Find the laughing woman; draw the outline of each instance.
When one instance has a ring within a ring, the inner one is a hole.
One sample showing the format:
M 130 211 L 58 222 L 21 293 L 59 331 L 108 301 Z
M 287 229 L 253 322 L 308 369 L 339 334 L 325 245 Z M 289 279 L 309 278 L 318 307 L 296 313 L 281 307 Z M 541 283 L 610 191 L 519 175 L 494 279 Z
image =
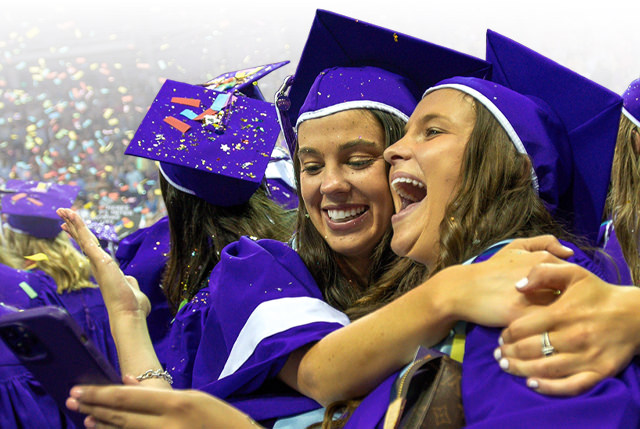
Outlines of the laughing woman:
M 550 233 L 562 238 L 575 252 L 570 261 L 599 275 L 604 275 L 591 257 L 572 242 L 572 236 L 564 232 L 558 221 L 568 225 L 572 233 L 595 239 L 604 202 L 608 180 L 608 169 L 593 169 L 584 156 L 593 150 L 605 159 L 612 158 L 620 101 L 615 95 L 529 50 L 495 33 L 488 32 L 488 55 L 494 64 L 494 80 L 504 85 L 472 78 L 456 78 L 445 80 L 428 90 L 409 120 L 406 137 L 385 151 L 385 159 L 391 164 L 390 177 L 397 213 L 392 219 L 394 234 L 392 245 L 394 251 L 427 265 L 433 274 L 453 264 L 480 262 L 490 258 L 497 247 L 514 238 Z M 502 371 L 495 363 L 493 353 L 501 331 L 477 325 L 468 325 L 463 365 L 462 398 L 468 427 L 637 427 L 640 421 L 639 370 L 633 363 L 617 378 L 607 378 L 585 394 L 570 398 L 546 397 L 535 392 L 537 386 Z M 390 393 L 388 389 L 375 392 L 365 399 L 349 421 L 349 427 L 356 427 L 377 412 Z M 553 336 L 543 335 L 531 352 L 550 360 L 562 361 L 564 352 L 553 347 Z M 550 82 L 561 82 L 564 90 L 572 94 L 571 105 L 565 103 Z M 546 78 L 541 83 L 525 71 L 532 70 Z M 583 204 L 587 192 L 593 205 Z M 500 360 L 501 369 L 508 369 L 508 362 Z M 515 90 L 534 95 L 525 97 Z M 591 175 L 582 175 L 586 167 Z

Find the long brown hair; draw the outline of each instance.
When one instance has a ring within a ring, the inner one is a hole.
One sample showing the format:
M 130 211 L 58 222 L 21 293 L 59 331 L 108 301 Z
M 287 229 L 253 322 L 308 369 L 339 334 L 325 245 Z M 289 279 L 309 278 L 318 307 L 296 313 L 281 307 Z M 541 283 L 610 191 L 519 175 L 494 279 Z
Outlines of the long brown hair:
M 466 146 L 461 166 L 458 191 L 447 207 L 440 228 L 439 256 L 432 274 L 452 265 L 461 263 L 495 243 L 504 239 L 536 236 L 543 234 L 552 234 L 559 238 L 575 240 L 555 221 L 534 189 L 531 174 L 531 162 L 528 156 L 517 151 L 505 131 L 494 116 L 481 104 L 472 99 L 476 116 L 476 122 Z
M 22 260 L 27 269 L 39 269 L 54 279 L 57 286 L 57 294 L 88 288 L 98 287 L 90 280 L 91 272 L 88 259 L 77 250 L 71 243 L 66 233 L 62 232 L 52 239 L 38 238 L 26 233 L 17 232 L 9 228 L 4 229 L 3 246 L 6 251 L 12 253 Z M 39 253 L 46 255 L 46 259 L 32 262 L 24 258 Z
M 242 236 L 273 239 L 281 241 L 289 240 L 293 230 L 293 216 L 270 199 L 262 185 L 246 203 L 229 207 L 215 206 L 196 196 L 185 193 L 172 186 L 160 174 L 159 178 L 161 190 L 168 216 L 170 233 L 170 248 L 168 262 L 162 279 L 163 289 L 174 314 L 183 300 L 190 300 L 206 283 L 212 270 L 220 259 L 220 252 L 228 244 L 238 240 Z
M 636 150 L 634 140 L 634 133 L 640 133 L 640 129 L 623 114 L 621 117 L 612 167 L 611 184 L 606 206 L 606 216 L 612 219 L 616 235 L 631 273 L 634 284 L 638 284 L 640 280 L 640 255 L 638 249 L 639 244 L 640 220 L 638 213 L 640 206 L 640 163 L 639 156 Z
M 425 277 L 426 268 L 406 258 L 399 257 L 392 252 L 390 246 L 392 231 L 390 226 L 376 247 L 371 258 L 371 267 L 366 282 L 359 278 L 341 255 L 336 254 L 318 232 L 308 216 L 301 194 L 300 181 L 301 166 L 296 151 L 293 157 L 299 203 L 297 218 L 296 241 L 299 254 L 319 286 L 327 303 L 344 312 L 353 320 L 363 316 L 391 301 L 416 285 Z M 395 116 L 381 111 L 361 109 L 362 115 L 373 115 L 381 124 L 385 133 L 385 148 L 402 137 L 405 123 Z

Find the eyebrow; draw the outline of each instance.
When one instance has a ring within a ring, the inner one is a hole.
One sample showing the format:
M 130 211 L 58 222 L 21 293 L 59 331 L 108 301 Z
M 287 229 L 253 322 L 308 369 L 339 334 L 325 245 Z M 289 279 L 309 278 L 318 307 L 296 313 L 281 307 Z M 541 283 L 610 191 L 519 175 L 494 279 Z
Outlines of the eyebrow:
M 378 144 L 372 141 L 362 139 L 358 139 L 343 143 L 338 146 L 338 150 L 342 151 L 350 149 L 354 147 L 362 146 L 369 147 L 376 147 Z M 308 147 L 299 148 L 298 155 L 307 154 L 311 154 L 316 155 L 320 153 L 319 151 L 314 148 Z

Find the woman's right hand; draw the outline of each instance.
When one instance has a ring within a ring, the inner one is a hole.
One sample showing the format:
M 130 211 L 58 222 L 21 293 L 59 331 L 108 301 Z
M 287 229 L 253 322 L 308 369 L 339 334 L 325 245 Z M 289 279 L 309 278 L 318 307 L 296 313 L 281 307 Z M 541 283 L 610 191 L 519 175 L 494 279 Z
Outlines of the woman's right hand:
M 70 209 L 60 208 L 56 212 L 65 222 L 62 226 L 63 230 L 78 243 L 84 253 L 90 261 L 92 272 L 99 286 L 108 311 L 111 318 L 123 315 L 131 315 L 146 318 L 150 311 L 151 307 L 149 300 L 140 290 L 136 279 L 130 276 L 125 276 L 111 256 L 101 248 L 97 239 L 77 213 Z
M 455 320 L 463 320 L 488 327 L 504 327 L 516 319 L 523 316 L 538 306 L 549 304 L 557 298 L 553 290 L 543 290 L 533 294 L 522 294 L 513 286 L 526 277 L 533 267 L 543 263 L 561 263 L 563 259 L 573 256 L 573 251 L 563 245 L 551 234 L 525 239 L 516 239 L 504 247 L 488 260 L 478 263 L 464 266 L 458 265 L 442 271 L 451 270 L 450 280 L 453 299 L 451 312 Z

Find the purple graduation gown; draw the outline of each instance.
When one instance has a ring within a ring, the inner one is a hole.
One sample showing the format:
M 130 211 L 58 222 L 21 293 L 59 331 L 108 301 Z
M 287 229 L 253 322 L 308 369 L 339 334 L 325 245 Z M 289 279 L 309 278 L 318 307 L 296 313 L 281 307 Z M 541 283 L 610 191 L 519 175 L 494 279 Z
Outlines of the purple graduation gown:
M 614 229 L 612 221 L 609 220 L 601 224 L 598 236 L 597 243 L 597 247 L 606 253 L 605 255 L 600 252 L 596 253 L 594 257 L 596 264 L 606 267 L 611 271 L 610 276 L 617 280 L 612 282 L 624 285 L 633 285 L 630 271 Z
M 115 256 L 124 274 L 135 277 L 139 284 L 141 291 L 149 298 L 151 305 L 151 311 L 147 318 L 147 324 L 152 342 L 158 355 L 163 353 L 162 348 L 168 332 L 172 315 L 166 298 L 161 287 L 161 280 L 168 258 L 170 243 L 170 236 L 168 218 L 165 216 L 152 225 L 138 230 L 127 236 L 120 243 Z
M 348 323 L 347 317 L 324 302 L 322 294 L 297 253 L 286 244 L 272 240 L 252 240 L 243 236 L 239 241 L 226 246 L 221 253 L 221 259 L 212 272 L 209 283 L 194 299 L 180 310 L 172 326 L 170 337 L 172 341 L 171 352 L 178 352 L 177 357 L 168 357 L 168 369 L 181 385 L 188 384 L 187 376 L 192 375 L 191 387 L 205 391 L 225 400 L 266 424 L 275 419 L 319 408 L 317 403 L 293 390 L 276 378 L 290 353 L 299 348 L 310 344 Z M 193 363 L 185 361 L 193 358 Z
M 542 395 L 526 387 L 524 378 L 516 377 L 502 371 L 493 357 L 493 352 L 497 346 L 501 329 L 484 327 L 470 324 L 467 333 L 463 363 L 462 396 L 467 428 L 491 428 L 502 427 L 525 428 L 558 427 L 628 428 L 640 426 L 640 392 L 638 358 L 616 377 L 606 378 L 586 393 L 572 397 L 554 397 Z M 346 428 L 381 428 L 389 401 L 391 389 L 397 373 L 390 377 L 367 396 L 350 419 Z M 611 270 L 604 269 L 571 243 L 562 243 L 575 250 L 575 255 L 568 260 L 593 272 L 609 282 L 615 282 L 616 278 L 611 278 Z M 475 262 L 488 259 L 491 255 L 481 255 Z M 441 416 L 445 421 L 447 416 Z
M 37 380 L 33 376 L 20 362 L 4 342 L 0 340 L 0 428 L 43 428 L 47 427 L 56 428 L 68 428 L 75 427 L 51 397 L 44 390 Z M 41 273 L 31 273 L 27 271 L 17 270 L 0 264 L 0 276 L 3 280 L 3 284 L 0 290 L 0 301 L 20 309 L 24 309 L 39 305 L 34 294 L 43 295 L 55 287 L 51 278 Z M 0 306 L 0 316 L 10 310 Z

